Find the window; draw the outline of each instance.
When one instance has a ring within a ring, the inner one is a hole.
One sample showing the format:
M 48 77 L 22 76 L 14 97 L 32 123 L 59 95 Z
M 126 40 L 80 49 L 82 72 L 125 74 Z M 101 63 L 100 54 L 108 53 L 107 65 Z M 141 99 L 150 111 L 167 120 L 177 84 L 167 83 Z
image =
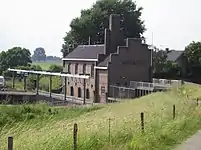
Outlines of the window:
M 101 86 L 101 94 L 104 94 L 105 92 L 105 87 L 103 86 Z
M 71 63 L 69 63 L 68 66 L 68 72 L 70 75 L 71 71 Z
M 78 91 L 78 97 L 80 98 L 82 96 L 81 89 L 79 86 Z
M 75 74 L 78 74 L 78 64 L 76 62 L 75 67 Z
M 71 85 L 70 90 L 70 96 L 74 96 L 74 89 Z
M 83 74 L 86 74 L 86 64 L 83 64 Z
M 89 99 L 90 97 L 89 89 L 86 89 L 86 99 Z
M 91 77 L 94 77 L 94 64 L 92 64 L 91 69 Z

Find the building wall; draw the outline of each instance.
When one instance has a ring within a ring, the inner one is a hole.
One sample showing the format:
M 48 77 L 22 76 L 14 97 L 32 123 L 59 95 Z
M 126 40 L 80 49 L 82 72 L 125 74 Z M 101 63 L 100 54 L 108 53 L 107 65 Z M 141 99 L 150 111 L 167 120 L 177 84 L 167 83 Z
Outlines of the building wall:
M 102 103 L 106 103 L 108 91 L 108 71 L 106 70 L 97 69 L 96 72 L 96 91 L 97 93 L 96 98 L 96 102 Z
M 111 54 L 108 68 L 109 70 L 109 84 L 118 85 L 122 85 L 124 86 L 129 85 L 129 81 L 138 81 L 151 82 L 152 77 L 151 70 L 151 50 L 148 49 L 147 45 L 143 44 L 142 44 L 140 40 L 132 39 L 127 39 L 127 46 L 123 47 L 118 47 L 118 50 L 116 54 Z
M 81 61 L 65 61 L 65 67 L 63 68 L 63 72 L 69 73 L 71 74 L 75 74 L 75 67 L 77 63 L 78 65 L 78 69 L 77 74 L 83 74 L 83 65 L 86 64 L 86 70 L 85 74 L 90 75 L 90 79 L 86 79 L 86 93 L 88 88 L 89 92 L 89 100 L 93 100 L 94 98 L 95 82 L 95 78 L 94 80 L 95 72 L 92 76 L 91 73 L 92 65 L 95 65 L 95 62 Z M 79 96 L 78 89 L 79 87 L 81 90 L 81 97 L 79 98 L 83 98 L 84 94 L 84 79 L 82 79 L 71 77 L 72 78 L 67 78 L 67 86 L 66 90 L 67 96 L 71 96 L 71 90 L 73 87 L 74 92 L 73 96 L 77 97 Z M 68 72 L 68 64 L 71 64 L 70 68 L 70 72 Z M 63 83 L 64 85 L 64 82 Z

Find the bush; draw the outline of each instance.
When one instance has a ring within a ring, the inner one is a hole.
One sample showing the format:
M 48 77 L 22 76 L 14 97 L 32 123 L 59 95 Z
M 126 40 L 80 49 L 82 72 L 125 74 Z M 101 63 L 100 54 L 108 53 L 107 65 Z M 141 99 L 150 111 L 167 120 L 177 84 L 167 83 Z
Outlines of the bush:
M 54 64 L 49 67 L 48 71 L 53 72 L 62 72 L 63 69 L 62 66 L 56 65 Z

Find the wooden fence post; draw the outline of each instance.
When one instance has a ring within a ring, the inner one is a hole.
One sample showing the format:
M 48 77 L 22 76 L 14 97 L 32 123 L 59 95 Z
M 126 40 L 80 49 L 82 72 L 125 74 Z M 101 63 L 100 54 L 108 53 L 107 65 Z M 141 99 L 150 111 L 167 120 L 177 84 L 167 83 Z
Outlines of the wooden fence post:
M 108 127 L 108 140 L 110 143 L 111 139 L 110 141 L 111 131 L 111 118 L 109 118 Z
M 175 119 L 176 109 L 174 104 L 173 107 L 173 121 Z
M 73 150 L 77 150 L 77 136 L 78 128 L 77 123 L 74 124 L 73 137 Z
M 13 137 L 8 137 L 8 150 L 13 150 Z
M 144 133 L 144 114 L 145 113 L 141 112 L 141 125 L 142 133 Z

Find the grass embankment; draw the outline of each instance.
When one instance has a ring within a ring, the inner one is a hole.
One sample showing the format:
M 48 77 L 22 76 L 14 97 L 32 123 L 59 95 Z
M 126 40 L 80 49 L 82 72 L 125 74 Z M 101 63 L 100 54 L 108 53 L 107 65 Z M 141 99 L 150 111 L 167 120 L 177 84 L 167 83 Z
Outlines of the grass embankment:
M 8 135 L 14 135 L 14 148 L 21 150 L 21 149 L 40 150 L 46 149 L 57 150 L 72 149 L 72 135 L 73 123 L 78 122 L 78 150 L 96 150 L 100 149 L 109 150 L 127 150 L 131 149 L 150 150 L 152 149 L 157 150 L 162 150 L 171 149 L 174 145 L 178 144 L 186 139 L 191 135 L 201 128 L 201 107 L 196 105 L 196 102 L 192 100 L 192 99 L 201 97 L 201 88 L 194 85 L 186 85 L 184 87 L 167 92 L 156 93 L 134 100 L 121 103 L 112 104 L 103 106 L 103 108 L 90 113 L 84 114 L 78 117 L 61 119 L 62 117 L 58 120 L 54 120 L 52 116 L 52 121 L 49 121 L 44 125 L 35 126 L 26 124 L 26 122 L 21 122 L 8 130 L 4 129 L 2 134 L 4 149 L 5 147 L 5 141 Z M 144 134 L 141 133 L 140 118 L 140 113 L 144 111 L 145 119 L 145 130 Z M 172 108 L 175 103 L 176 109 L 176 118 L 172 120 Z M 110 137 L 111 141 L 109 143 L 109 117 L 111 120 Z M 33 124 L 38 124 L 35 120 Z

